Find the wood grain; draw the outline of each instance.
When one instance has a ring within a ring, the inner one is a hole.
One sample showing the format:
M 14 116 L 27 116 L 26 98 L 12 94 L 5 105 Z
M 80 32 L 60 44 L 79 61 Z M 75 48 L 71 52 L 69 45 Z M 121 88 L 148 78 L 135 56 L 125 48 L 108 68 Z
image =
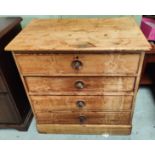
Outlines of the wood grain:
M 128 96 L 130 95 L 124 96 L 118 96 L 107 95 L 103 96 L 30 96 L 33 105 L 35 110 L 35 112 L 44 112 L 63 111 L 102 111 L 100 110 L 107 111 L 120 111 L 131 110 L 132 104 L 133 96 Z M 78 107 L 77 103 L 78 101 L 82 101 L 86 104 L 82 107 Z
M 16 58 L 20 66 L 21 71 L 24 76 L 39 76 L 43 75 L 48 76 L 75 76 L 73 75 L 79 76 L 83 75 L 88 76 L 98 75 L 99 76 L 107 74 L 108 75 L 115 76 L 116 74 L 121 75 L 135 75 L 138 71 L 138 67 L 140 56 L 140 54 L 133 54 L 111 53 L 105 54 L 107 53 L 103 54 L 16 54 Z M 82 63 L 82 67 L 78 70 L 77 70 L 72 67 L 72 63 L 77 60 Z
M 135 77 L 25 77 L 25 81 L 29 92 L 32 93 L 38 93 L 47 94 L 49 93 L 55 95 L 103 95 L 103 92 L 114 92 L 121 91 L 128 92 L 133 91 L 134 87 L 135 79 Z M 84 83 L 84 87 L 85 88 L 81 89 L 76 88 L 75 83 L 78 81 L 82 82 Z
M 134 96 L 132 110 L 131 116 L 131 120 L 132 120 L 134 112 L 134 110 L 136 103 L 136 97 L 139 87 L 140 80 L 141 76 L 142 68 L 144 60 L 145 52 L 142 52 L 141 55 L 139 63 L 139 68 L 138 75 L 136 79 L 135 85 Z
M 71 124 L 37 124 L 37 126 L 38 132 L 42 133 L 46 133 L 63 134 L 109 134 L 126 135 L 131 134 L 131 129 L 132 129 L 131 125 L 102 125 L 98 124 L 98 125 L 89 124 L 85 125 Z
M 57 51 L 73 51 L 77 50 L 82 51 L 90 51 L 90 50 L 95 52 L 96 50 L 101 51 L 116 51 L 125 50 L 132 51 L 136 50 L 139 51 L 143 50 L 148 51 L 151 47 L 142 33 L 139 28 L 134 19 L 130 17 L 124 17 L 126 18 L 101 19 L 103 18 L 93 19 L 36 19 L 32 20 L 24 30 L 6 47 L 6 50 L 17 51 L 52 51 L 50 52 Z
M 137 92 L 144 55 L 144 51 L 148 51 L 150 46 L 136 24 L 133 18 L 117 18 L 113 19 L 56 19 L 34 20 L 7 46 L 5 50 L 12 50 L 21 77 L 33 110 L 37 123 L 38 132 L 53 133 L 63 133 L 94 134 L 100 134 L 104 133 L 113 134 L 130 134 L 131 132 L 132 117 L 134 112 L 135 100 Z M 72 62 L 76 60 L 81 61 L 82 65 L 78 70 L 73 67 Z M 81 108 L 77 107 L 77 101 L 83 100 L 86 105 Z M 81 89 L 74 87 L 77 81 L 83 82 Z M 81 123 L 81 116 L 85 119 Z
M 129 125 L 130 123 L 130 112 L 57 112 L 47 112 L 45 113 L 36 113 L 36 117 L 37 123 L 42 124 L 42 123 L 46 124 L 104 124 L 111 125 L 109 124 L 118 125 Z M 83 116 L 87 119 L 82 123 L 80 122 L 80 116 Z

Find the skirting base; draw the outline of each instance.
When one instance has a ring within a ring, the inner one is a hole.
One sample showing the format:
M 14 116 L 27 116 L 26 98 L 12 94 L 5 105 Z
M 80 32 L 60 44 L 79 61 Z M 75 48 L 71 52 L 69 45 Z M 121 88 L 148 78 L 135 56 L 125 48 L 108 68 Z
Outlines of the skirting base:
M 131 129 L 133 128 L 129 125 L 72 125 L 68 124 L 63 125 L 57 124 L 37 124 L 37 126 L 38 132 L 42 133 L 46 133 L 63 134 L 108 134 L 123 135 L 127 135 L 131 134 Z

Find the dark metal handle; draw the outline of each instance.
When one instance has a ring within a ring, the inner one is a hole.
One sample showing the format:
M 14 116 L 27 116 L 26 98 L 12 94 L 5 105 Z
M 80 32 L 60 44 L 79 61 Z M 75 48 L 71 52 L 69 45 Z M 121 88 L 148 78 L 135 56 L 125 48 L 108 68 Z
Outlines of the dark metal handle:
M 79 81 L 75 82 L 75 87 L 78 89 L 83 89 L 84 87 L 84 83 L 82 81 Z
M 76 103 L 77 107 L 82 108 L 85 106 L 85 102 L 83 101 L 77 101 Z
M 79 119 L 80 123 L 84 123 L 85 122 L 87 118 L 84 116 L 79 116 Z
M 81 61 L 79 60 L 75 60 L 72 62 L 72 66 L 75 70 L 79 70 L 83 65 Z

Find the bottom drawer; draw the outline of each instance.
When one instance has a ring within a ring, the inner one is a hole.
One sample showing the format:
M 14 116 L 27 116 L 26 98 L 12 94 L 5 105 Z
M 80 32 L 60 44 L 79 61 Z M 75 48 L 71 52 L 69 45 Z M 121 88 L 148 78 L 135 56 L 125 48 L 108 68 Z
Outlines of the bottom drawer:
M 47 123 L 56 124 L 111 124 L 115 125 L 120 124 L 126 125 L 130 124 L 130 112 L 62 112 L 56 113 L 48 112 L 46 113 L 36 113 L 36 118 L 38 123 L 49 124 Z
M 42 133 L 46 133 L 63 134 L 114 134 L 123 135 L 127 135 L 131 134 L 132 125 L 107 125 L 99 124 L 101 125 L 89 124 L 85 125 L 73 124 L 37 124 L 37 126 L 38 132 Z

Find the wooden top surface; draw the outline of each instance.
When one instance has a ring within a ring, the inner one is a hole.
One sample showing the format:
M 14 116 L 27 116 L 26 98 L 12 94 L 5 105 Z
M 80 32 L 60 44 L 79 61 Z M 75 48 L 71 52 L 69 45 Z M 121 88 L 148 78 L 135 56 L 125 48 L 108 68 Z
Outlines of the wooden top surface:
M 22 18 L 18 17 L 1 17 L 0 20 L 0 38 L 1 38 L 7 33 L 15 26 L 21 22 Z
M 7 51 L 66 51 L 95 51 L 118 51 L 122 50 L 124 51 L 128 50 L 128 51 L 132 50 L 143 51 L 141 50 L 148 51 L 151 47 L 140 30 L 135 21 L 133 17 L 124 17 L 122 18 L 111 18 L 107 19 L 103 18 L 75 19 L 36 19 L 32 20 L 24 30 L 20 33 L 16 37 L 6 48 Z

